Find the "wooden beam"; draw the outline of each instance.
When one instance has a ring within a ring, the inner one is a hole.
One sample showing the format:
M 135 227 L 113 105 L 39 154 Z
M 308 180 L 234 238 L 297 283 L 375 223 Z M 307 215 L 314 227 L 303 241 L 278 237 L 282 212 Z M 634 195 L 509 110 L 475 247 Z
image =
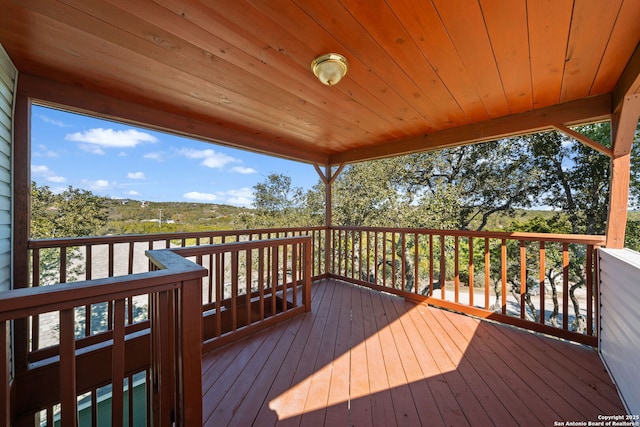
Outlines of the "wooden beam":
M 373 147 L 352 150 L 348 152 L 333 155 L 329 157 L 330 164 L 349 163 L 425 151 L 435 150 L 531 133 L 553 128 L 558 123 L 568 126 L 609 119 L 612 113 L 611 95 L 607 94 L 552 106 L 523 113 L 466 125 L 416 137 L 395 141 Z
M 613 92 L 613 111 L 616 111 L 620 109 L 627 95 L 640 94 L 640 42 L 636 47 L 636 48 L 632 56 L 624 70 Z
M 27 74 L 21 74 L 21 82 L 19 89 L 22 95 L 45 106 L 116 121 L 231 147 L 303 162 L 328 164 L 328 155 L 320 154 L 305 148 L 292 142 L 284 141 L 265 135 L 253 133 L 249 130 L 235 129 L 222 124 L 214 123 L 184 114 L 179 114 L 162 110 L 158 108 L 122 100 L 103 94 L 88 91 L 78 86 L 65 84 Z
M 624 244 L 628 210 L 631 150 L 640 115 L 640 94 L 626 96 L 621 106 L 612 117 L 612 151 L 610 196 L 606 235 L 606 247 L 616 249 L 623 248 Z
M 597 151 L 610 157 L 612 156 L 612 149 L 604 146 L 600 143 L 589 138 L 582 134 L 571 129 L 566 126 L 562 125 L 554 125 L 553 127 L 557 130 L 580 142 L 589 147 Z
M 18 80 L 14 118 L 13 163 L 13 204 L 14 214 L 12 219 L 13 223 L 13 289 L 28 288 L 30 281 L 30 255 L 28 247 L 28 242 L 30 235 L 30 196 L 31 192 L 30 183 L 30 131 L 31 105 L 27 97 L 20 95 L 20 89 L 23 79 L 20 73 Z M 20 374 L 28 369 L 28 354 L 30 342 L 29 331 L 29 324 L 26 318 L 14 320 L 14 332 L 13 345 L 15 374 Z

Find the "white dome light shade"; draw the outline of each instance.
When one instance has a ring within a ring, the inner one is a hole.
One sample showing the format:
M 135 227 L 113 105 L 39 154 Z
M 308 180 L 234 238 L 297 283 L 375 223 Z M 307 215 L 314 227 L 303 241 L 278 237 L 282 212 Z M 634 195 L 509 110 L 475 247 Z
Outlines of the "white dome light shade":
M 320 56 L 314 59 L 311 64 L 311 69 L 319 80 L 325 85 L 332 86 L 338 83 L 345 75 L 348 69 L 348 63 L 345 57 L 339 54 L 333 53 L 329 53 Z

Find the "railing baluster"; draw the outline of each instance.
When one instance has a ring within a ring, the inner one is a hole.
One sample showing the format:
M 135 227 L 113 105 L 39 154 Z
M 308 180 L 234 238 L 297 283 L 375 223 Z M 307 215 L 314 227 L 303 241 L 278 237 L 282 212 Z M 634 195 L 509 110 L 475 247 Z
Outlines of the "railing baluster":
M 434 294 L 434 252 L 433 235 L 429 233 L 429 297 L 432 297 Z
M 442 301 L 446 299 L 446 287 L 445 285 L 446 281 L 446 269 L 445 246 L 445 235 L 441 233 L 440 238 L 440 277 L 441 297 Z
M 283 307 L 282 310 L 283 312 L 287 311 L 288 307 L 288 291 L 287 268 L 287 245 L 283 245 L 281 248 L 282 252 L 282 303 Z
M 60 248 L 59 269 L 59 279 L 60 283 L 66 283 L 67 281 L 67 248 L 64 246 Z
M 379 281 L 378 270 L 378 264 L 379 252 L 378 248 L 379 240 L 379 232 L 375 231 L 374 232 L 374 261 L 375 265 L 374 270 L 374 283 L 377 285 Z
M 277 311 L 276 300 L 276 293 L 278 281 L 278 247 L 272 248 L 271 282 L 270 281 L 271 289 L 271 310 L 270 315 L 274 315 Z
M 245 252 L 246 274 L 245 286 L 246 310 L 246 325 L 250 325 L 252 322 L 251 318 L 252 308 L 251 296 L 252 294 L 252 252 L 249 248 Z
M 586 253 L 586 290 L 587 298 L 586 296 L 587 324 L 587 335 L 593 335 L 593 306 L 594 270 L 594 250 L 593 245 L 588 245 Z
M 60 337 L 60 346 L 59 353 L 60 357 L 59 368 L 60 399 L 61 409 L 61 413 L 60 417 L 61 425 L 74 427 L 77 426 L 76 369 L 74 326 L 74 308 L 61 310 L 59 313 Z
M 231 303 L 232 331 L 235 331 L 238 327 L 238 320 L 237 316 L 238 312 L 237 306 L 238 294 L 238 270 L 239 272 L 238 259 L 239 255 L 238 251 L 233 251 L 231 254 Z
M 507 252 L 506 239 L 502 239 L 501 244 L 501 310 L 502 314 L 507 314 Z
M 297 288 L 298 286 L 297 280 L 298 276 L 298 244 L 292 244 L 291 248 L 292 280 L 292 285 L 293 283 L 292 292 L 292 298 L 294 307 L 299 305 L 298 302 Z
M 401 281 L 401 289 L 406 291 L 406 273 L 407 275 L 406 266 L 407 263 L 406 258 L 406 243 L 407 233 L 400 233 L 401 243 L 401 272 L 402 276 Z
M 485 238 L 484 243 L 484 255 L 485 291 L 485 309 L 489 311 L 490 303 L 490 245 L 489 238 Z
M 112 398 L 111 402 L 112 410 L 112 425 L 117 427 L 123 425 L 124 403 L 123 405 L 124 368 L 125 354 L 124 350 L 125 324 L 125 300 L 119 299 L 114 302 L 114 320 L 113 333 L 112 356 Z
M 10 346 L 9 339 L 10 335 L 9 330 L 9 322 L 5 321 L 0 321 L 0 394 L 0 403 L 1 407 L 0 414 L 0 423 L 5 426 L 11 426 L 11 400 L 10 383 L 11 379 Z
M 540 297 L 539 318 L 539 322 L 544 325 L 546 321 L 545 304 L 545 286 L 546 268 L 545 263 L 546 253 L 545 242 L 540 240 L 539 245 L 539 293 Z
M 521 240 L 519 245 L 520 251 L 520 299 L 520 318 L 525 319 L 526 310 L 525 301 L 527 290 L 527 278 L 526 255 L 526 244 L 524 240 Z
M 414 233 L 414 293 L 418 294 L 419 290 L 419 237 L 418 233 Z
M 396 282 L 396 233 L 391 231 L 391 287 L 395 290 L 397 285 Z
M 569 293 L 569 251 L 567 243 L 563 243 L 562 250 L 562 259 L 563 281 L 563 315 L 563 329 L 568 329 Z M 576 314 L 579 316 L 579 313 Z
M 456 303 L 459 303 L 459 288 L 460 284 L 459 275 L 459 236 L 455 236 L 454 239 L 454 299 Z
M 471 235 L 468 239 L 469 256 L 468 273 L 468 282 L 469 302 L 469 306 L 474 307 L 474 292 L 475 288 L 474 277 L 475 272 L 474 269 L 474 257 L 473 242 L 473 238 Z
M 352 278 L 356 278 L 355 267 L 355 261 L 356 255 L 355 257 L 356 251 L 355 252 L 356 237 L 356 233 L 357 232 L 353 231 L 350 233 L 351 239 L 350 237 L 351 243 L 350 247 L 351 269 L 351 273 L 350 277 Z
M 224 267 L 222 263 L 222 253 L 216 253 L 215 255 L 216 263 L 215 261 L 216 266 L 215 271 L 216 278 L 215 289 L 215 310 L 216 314 L 215 323 L 215 337 L 222 335 L 222 321 L 221 302 L 223 298 L 223 287 L 224 273 L 223 271 Z
M 387 259 L 386 258 L 386 240 L 387 242 L 386 235 L 386 231 L 382 231 L 382 258 L 381 262 L 382 270 L 382 287 L 386 287 L 387 266 L 386 263 Z
M 259 310 L 259 316 L 260 320 L 264 320 L 265 316 L 265 291 L 264 287 L 265 267 L 265 248 L 260 247 L 258 251 L 258 288 L 260 301 Z

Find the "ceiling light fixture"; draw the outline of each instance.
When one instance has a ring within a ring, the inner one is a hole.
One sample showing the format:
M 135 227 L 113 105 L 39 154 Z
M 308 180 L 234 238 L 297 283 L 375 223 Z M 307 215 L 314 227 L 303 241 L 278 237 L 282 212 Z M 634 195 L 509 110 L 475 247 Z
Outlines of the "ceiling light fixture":
M 311 64 L 311 69 L 318 79 L 325 85 L 332 86 L 338 83 L 345 75 L 348 69 L 348 60 L 343 56 L 336 53 L 329 53 L 320 56 L 314 59 Z

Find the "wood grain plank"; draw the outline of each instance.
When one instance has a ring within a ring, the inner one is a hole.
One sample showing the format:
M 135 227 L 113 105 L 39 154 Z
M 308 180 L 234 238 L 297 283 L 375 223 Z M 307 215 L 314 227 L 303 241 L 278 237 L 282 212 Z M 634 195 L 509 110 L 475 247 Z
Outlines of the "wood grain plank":
M 293 2 L 289 0 L 279 0 L 277 1 L 251 1 L 254 7 L 284 28 L 297 40 L 303 41 L 313 49 L 316 55 L 324 52 L 337 51 L 347 55 L 350 63 L 349 76 L 353 76 L 353 80 L 371 93 L 373 104 L 384 103 L 389 107 L 379 111 L 387 111 L 396 123 L 400 122 L 408 124 L 413 132 L 425 129 L 425 116 L 402 94 L 410 94 L 417 90 L 415 84 L 404 74 L 400 74 L 391 86 L 385 75 L 381 76 L 379 70 L 397 69 L 397 65 L 383 52 L 373 38 L 363 30 L 358 22 L 343 6 L 336 2 Z M 310 33 L 319 35 L 309 40 Z M 342 83 L 335 88 L 343 88 Z M 345 86 L 346 90 L 351 90 L 350 86 Z M 350 83 L 349 77 L 345 83 Z M 427 120 L 427 125 L 431 122 Z
M 417 335 L 417 331 L 408 311 L 415 309 L 415 305 L 407 303 L 401 299 L 393 297 L 388 299 L 392 304 L 388 309 L 395 309 L 397 318 L 390 326 L 391 332 L 400 356 L 400 360 L 408 380 L 408 387 L 412 397 L 415 407 L 417 408 L 420 425 L 426 425 L 435 426 L 444 424 L 428 381 L 425 380 L 425 376 L 423 364 L 420 360 L 418 351 L 424 351 L 424 348 L 417 349 L 413 347 L 412 342 L 409 337 Z M 434 363 L 433 359 L 428 363 Z
M 390 325 L 397 320 L 396 314 L 391 301 L 395 297 L 389 296 L 379 293 L 372 295 L 372 306 L 376 321 L 377 329 L 377 335 L 380 342 L 382 356 L 386 374 L 386 378 L 393 403 L 393 411 L 395 418 L 395 422 L 399 425 L 418 425 L 420 421 L 415 404 L 411 396 L 411 391 L 407 386 L 408 382 L 407 377 L 402 366 L 401 360 L 403 355 L 400 355 L 396 346 L 394 340 Z
M 474 337 L 478 328 L 487 326 L 474 318 L 454 316 L 456 322 L 452 322 L 461 333 L 469 338 L 469 346 L 465 354 L 465 358 L 470 358 L 470 362 L 487 382 L 487 387 L 500 397 L 489 407 L 491 408 L 500 403 L 509 409 L 510 414 L 516 421 L 518 425 L 525 425 L 544 422 L 536 416 L 538 410 L 548 411 L 547 406 L 539 406 L 539 398 L 523 387 L 523 379 L 519 377 L 508 368 L 508 360 L 498 361 L 492 349 L 480 340 Z M 444 310 L 441 314 L 449 316 Z
M 352 368 L 351 357 L 352 340 L 351 333 L 351 322 L 354 291 L 353 287 L 343 286 L 339 323 L 340 327 L 337 332 L 335 341 L 334 356 L 326 413 L 324 421 L 324 425 L 348 425 L 350 418 L 349 414 L 350 392 L 350 373 Z
M 411 79 L 418 90 L 411 93 L 402 94 L 404 98 L 418 109 L 426 120 L 433 126 L 440 127 L 465 121 L 465 117 L 459 105 L 429 63 L 425 61 L 425 56 L 413 40 L 409 32 L 384 0 L 342 0 L 341 4 L 349 11 L 351 15 L 357 17 L 360 26 L 366 30 L 367 35 L 373 38 L 382 49 L 393 61 L 395 67 Z M 391 68 L 375 68 L 374 72 L 382 71 L 389 72 Z M 325 21 L 331 18 L 330 14 Z
M 443 314 L 432 310 L 419 310 L 430 327 L 428 332 L 432 334 L 430 342 L 438 342 L 445 356 L 436 358 L 436 363 L 457 399 L 459 400 L 462 411 L 470 424 L 491 425 L 493 422 L 483 404 L 492 399 L 483 395 L 482 403 L 473 389 L 481 382 L 463 362 L 463 354 L 458 348 L 459 343 L 454 342 L 448 334 L 447 329 L 440 324 L 440 319 L 437 315 Z M 499 411 L 495 411 L 497 416 L 503 415 Z M 467 344 L 460 344 L 465 348 Z
M 229 370 L 235 372 L 217 386 L 202 388 L 221 391 L 216 406 L 223 415 L 207 417 L 207 425 L 272 425 L 401 425 L 546 425 L 560 419 L 578 419 L 589 411 L 587 402 L 592 402 L 590 411 L 616 413 L 624 410 L 595 353 L 583 347 L 554 340 L 514 328 L 495 324 L 450 312 L 410 303 L 396 297 L 333 280 L 324 280 L 314 284 L 313 310 L 306 315 L 295 318 L 253 337 L 205 356 L 203 366 L 218 366 L 223 378 Z M 309 353 L 308 346 L 318 353 L 317 358 L 301 362 Z M 237 357 L 250 346 L 247 356 Z M 299 394 L 305 395 L 305 401 L 300 404 Z M 216 357 L 216 362 L 207 362 L 208 357 Z M 289 409 L 282 408 L 289 403 L 295 404 Z M 283 416 L 286 410 L 296 413 Z M 548 359 L 559 363 L 545 363 Z M 322 397 L 314 402 L 315 395 Z
M 467 2 L 463 0 L 434 0 L 433 2 L 439 14 L 455 47 L 455 51 L 460 57 L 472 79 L 479 95 L 490 117 L 499 117 L 509 114 L 509 107 L 502 82 L 480 6 L 477 2 Z
M 568 43 L 560 101 L 564 102 L 589 96 L 611 33 L 619 12 L 622 0 L 612 0 L 607 2 L 591 3 L 576 2 L 574 6 Z
M 324 318 L 328 309 L 328 305 L 323 303 L 325 297 L 330 298 L 331 293 L 330 286 L 325 286 L 324 283 L 313 286 L 316 291 L 313 296 L 312 303 L 313 307 L 311 312 L 306 315 L 295 333 L 295 338 L 287 354 L 287 358 L 283 362 L 273 384 L 266 397 L 263 404 L 255 418 L 254 425 L 275 425 L 279 418 L 287 390 L 295 383 L 294 377 L 296 374 L 296 366 L 301 359 L 311 332 L 316 322 L 321 323 L 323 318 L 318 319 L 318 315 L 324 312 Z
M 442 369 L 437 365 L 437 360 L 447 357 L 446 353 L 434 338 L 433 334 L 428 331 L 429 326 L 424 317 L 420 312 L 420 306 L 409 311 L 409 317 L 414 325 L 413 331 L 417 334 L 411 336 L 411 342 L 423 370 L 425 379 L 428 384 L 436 404 L 438 408 L 439 416 L 446 425 L 452 425 L 461 426 L 470 425 L 460 405 L 460 402 L 455 395 L 451 387 L 442 375 Z M 407 326 L 408 330 L 412 330 L 408 324 Z M 434 416 L 436 422 L 439 418 Z
M 472 121 L 479 121 L 489 119 L 489 115 L 473 83 L 472 79 L 458 55 L 452 54 L 455 48 L 445 28 L 432 3 L 423 1 L 419 2 L 388 2 L 394 13 L 402 22 L 413 41 L 419 46 L 425 58 L 457 102 L 467 118 Z
M 565 58 L 573 7 L 573 2 L 568 1 L 560 2 L 538 0 L 527 3 L 527 10 L 529 34 L 529 49 L 531 57 L 531 70 L 533 93 L 533 108 L 539 108 L 559 103 L 564 70 L 563 66 Z
M 533 106 L 533 98 L 531 76 L 531 70 L 529 64 L 529 49 L 527 19 L 527 1 L 519 1 L 498 2 L 487 0 L 481 0 L 480 4 L 503 87 L 506 95 L 510 113 L 518 113 L 531 110 Z
M 351 365 L 350 382 L 350 421 L 356 425 L 392 425 L 395 421 L 390 393 L 386 389 L 388 383 L 385 378 L 380 379 L 377 375 L 385 369 L 382 361 L 380 343 L 375 337 L 376 327 L 375 322 L 372 318 L 371 293 L 354 287 L 352 291 L 352 301 L 351 334 L 352 340 L 350 361 Z
M 206 5 L 194 3 L 186 5 L 183 1 L 169 0 L 159 2 L 174 14 L 173 20 L 188 20 L 199 28 L 173 25 L 171 31 L 201 47 L 214 52 L 219 56 L 250 73 L 255 74 L 325 112 L 325 119 L 331 117 L 343 124 L 347 122 L 344 118 L 350 117 L 351 126 L 370 125 L 376 123 L 375 128 L 388 135 L 398 135 L 393 131 L 394 121 L 392 117 L 378 114 L 372 109 L 362 108 L 367 105 L 388 109 L 384 104 L 370 95 L 366 89 L 352 83 L 348 85 L 348 90 L 341 84 L 332 94 L 330 103 L 322 100 L 327 96 L 326 88 L 315 80 L 309 69 L 309 62 L 319 53 L 305 46 L 302 41 L 291 37 L 287 30 L 261 15 L 256 8 L 244 2 L 228 2 L 225 8 L 212 8 Z M 287 69 L 290 80 L 281 79 L 281 73 L 274 70 Z M 167 18 L 165 13 L 158 11 L 159 26 Z M 303 64 L 297 59 L 302 57 L 310 59 Z
M 328 405 L 329 393 L 333 372 L 332 363 L 336 358 L 335 352 L 336 340 L 340 326 L 339 324 L 344 288 L 336 286 L 332 297 L 330 310 L 320 343 L 320 349 L 319 349 L 313 374 L 305 380 L 309 383 L 309 388 L 303 412 L 297 417 L 302 425 L 317 425 L 324 424 L 326 409 Z M 348 395 L 343 396 L 348 399 Z
M 611 87 L 611 81 L 618 80 L 624 69 L 627 64 L 620 64 L 617 59 L 621 57 L 632 57 L 634 51 L 635 51 L 640 40 L 640 35 L 637 30 L 637 26 L 640 21 L 640 9 L 634 1 L 630 0 L 623 1 L 616 18 L 615 26 L 608 40 L 607 45 L 601 59 L 596 76 L 589 94 L 591 96 L 612 91 L 615 86 Z M 627 36 L 635 32 L 636 38 Z

